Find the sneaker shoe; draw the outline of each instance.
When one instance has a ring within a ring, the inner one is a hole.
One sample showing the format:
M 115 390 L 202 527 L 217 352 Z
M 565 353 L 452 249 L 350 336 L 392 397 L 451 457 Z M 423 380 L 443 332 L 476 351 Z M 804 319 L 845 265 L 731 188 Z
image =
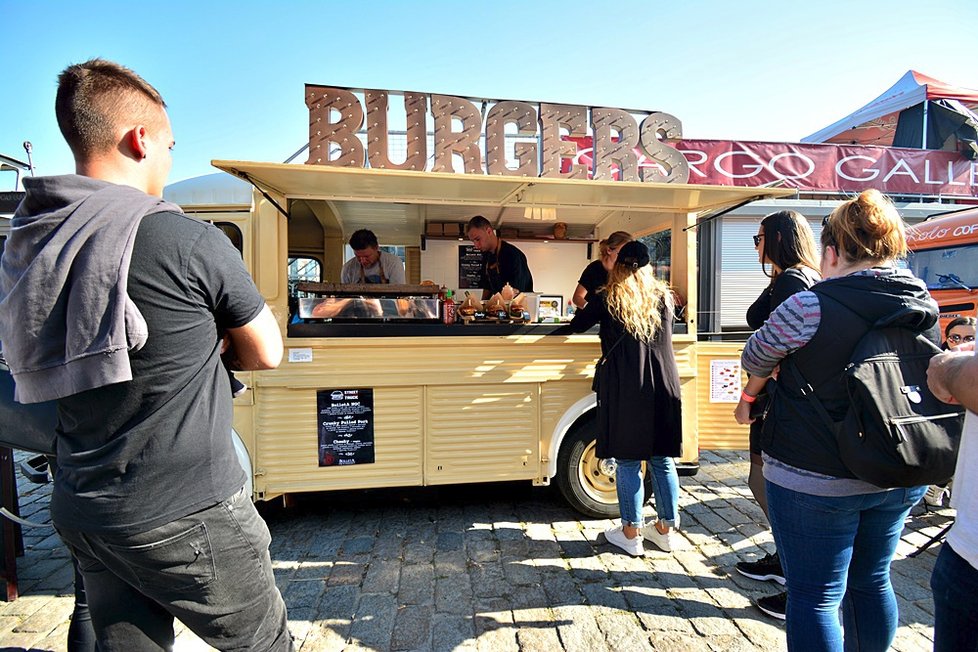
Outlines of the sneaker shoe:
M 630 539 L 624 535 L 622 526 L 619 525 L 604 532 L 604 535 L 608 543 L 612 544 L 631 556 L 635 557 L 642 556 L 644 552 L 643 538 L 637 535 L 634 539 Z
M 786 583 L 777 552 L 766 555 L 760 559 L 753 562 L 741 561 L 736 564 L 736 570 L 745 577 L 761 581 L 774 581 L 783 586 Z
M 949 493 L 947 488 L 935 485 L 928 486 L 928 488 L 923 498 L 924 503 L 929 506 L 941 508 L 943 505 L 944 497 Z
M 784 621 L 786 617 L 787 592 L 781 592 L 774 595 L 758 598 L 755 602 L 757 607 L 763 612 L 769 616 Z
M 665 552 L 670 552 L 673 550 L 675 541 L 674 528 L 670 528 L 665 534 L 660 533 L 656 528 L 654 523 L 645 526 L 642 530 L 642 538 L 653 544 L 661 550 Z

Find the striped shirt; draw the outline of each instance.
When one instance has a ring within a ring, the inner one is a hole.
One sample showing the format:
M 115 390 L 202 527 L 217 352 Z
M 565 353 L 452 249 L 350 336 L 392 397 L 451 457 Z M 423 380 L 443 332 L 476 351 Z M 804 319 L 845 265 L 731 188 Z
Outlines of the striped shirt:
M 752 335 L 746 344 L 741 359 L 742 368 L 750 374 L 765 378 L 770 377 L 776 368 L 785 357 L 806 345 L 814 338 L 821 322 L 821 310 L 818 296 L 809 289 L 792 295 L 777 308 L 761 328 Z M 798 468 L 771 457 L 763 453 L 763 475 L 767 481 L 791 490 L 818 496 L 849 496 L 880 492 L 886 490 L 858 479 L 840 478 Z M 867 275 L 880 276 L 899 272 L 892 268 L 874 268 L 855 272 L 851 275 Z

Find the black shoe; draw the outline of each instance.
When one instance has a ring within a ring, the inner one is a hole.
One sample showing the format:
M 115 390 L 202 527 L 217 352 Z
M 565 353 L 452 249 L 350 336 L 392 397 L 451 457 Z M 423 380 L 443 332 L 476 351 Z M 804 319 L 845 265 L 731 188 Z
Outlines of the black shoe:
M 785 580 L 779 557 L 777 552 L 767 555 L 759 560 L 754 562 L 741 561 L 736 564 L 736 570 L 741 574 L 749 578 L 761 581 L 774 581 L 785 586 Z
M 755 602 L 758 608 L 767 615 L 777 619 L 784 620 L 786 619 L 787 592 L 782 592 L 774 595 L 758 598 Z

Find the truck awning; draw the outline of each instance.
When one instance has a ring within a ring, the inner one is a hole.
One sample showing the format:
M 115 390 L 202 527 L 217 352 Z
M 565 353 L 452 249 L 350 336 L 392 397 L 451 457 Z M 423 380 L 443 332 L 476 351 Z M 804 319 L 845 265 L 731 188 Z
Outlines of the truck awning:
M 254 185 L 261 191 L 285 197 L 286 203 L 278 208 L 293 215 L 315 210 L 315 204 L 328 203 L 330 213 L 335 214 L 341 233 L 349 233 L 358 228 L 369 228 L 389 244 L 414 242 L 430 222 L 463 222 L 473 215 L 484 215 L 495 225 L 531 224 L 526 219 L 527 208 L 556 208 L 556 218 L 579 230 L 610 232 L 620 229 L 639 234 L 670 227 L 674 216 L 718 210 L 756 200 L 791 196 L 797 191 L 788 189 L 601 181 L 420 172 L 311 165 L 215 160 L 212 165 Z

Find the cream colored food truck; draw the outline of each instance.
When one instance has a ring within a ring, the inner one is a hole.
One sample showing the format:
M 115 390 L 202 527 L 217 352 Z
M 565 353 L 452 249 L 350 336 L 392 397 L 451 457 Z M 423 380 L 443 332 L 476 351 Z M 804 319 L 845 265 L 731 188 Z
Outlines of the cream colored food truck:
M 734 404 L 721 399 L 740 393 L 735 347 L 697 342 L 695 223 L 697 216 L 757 198 L 785 196 L 791 191 L 686 185 L 685 161 L 666 141 L 681 136 L 678 120 L 668 114 L 518 102 L 480 102 L 462 98 L 403 92 L 404 150 L 400 163 L 390 161 L 388 92 L 306 86 L 311 128 L 309 158 L 305 165 L 220 160 L 213 165 L 253 185 L 251 205 L 182 199 L 186 212 L 219 225 L 237 246 L 278 321 L 285 339 L 286 358 L 277 370 L 239 374 L 250 390 L 235 402 L 234 429 L 256 501 L 302 492 L 519 480 L 545 486 L 554 480 L 572 507 L 593 517 L 617 514 L 613 462 L 595 457 L 593 370 L 600 351 L 597 333 L 555 335 L 559 325 L 502 321 L 442 324 L 436 299 L 422 279 L 458 291 L 471 284 L 472 254 L 461 228 L 470 217 L 481 214 L 527 254 L 537 294 L 561 299 L 565 307 L 582 269 L 597 256 L 596 241 L 615 231 L 666 235 L 656 260 L 687 307 L 673 330 L 682 383 L 685 443 L 681 466 L 695 470 L 703 421 L 720 423 L 719 436 L 740 430 L 730 417 Z M 408 286 L 345 289 L 336 285 L 349 234 L 362 227 L 374 231 L 382 245 L 403 246 Z M 316 313 L 316 307 L 342 300 L 375 307 L 346 313 Z M 579 165 L 573 137 L 593 136 L 590 168 Z M 539 217 L 566 223 L 566 236 L 554 239 L 552 225 Z M 433 116 L 433 139 L 426 123 Z

